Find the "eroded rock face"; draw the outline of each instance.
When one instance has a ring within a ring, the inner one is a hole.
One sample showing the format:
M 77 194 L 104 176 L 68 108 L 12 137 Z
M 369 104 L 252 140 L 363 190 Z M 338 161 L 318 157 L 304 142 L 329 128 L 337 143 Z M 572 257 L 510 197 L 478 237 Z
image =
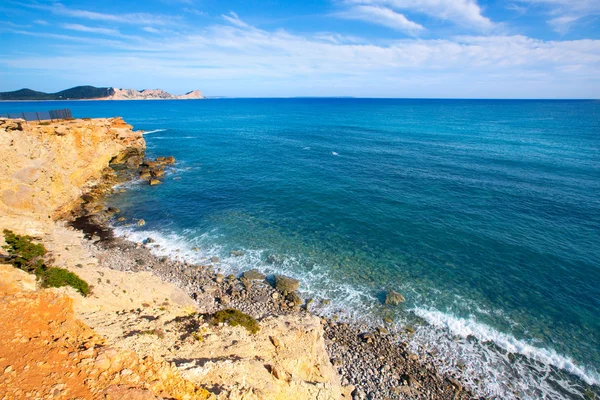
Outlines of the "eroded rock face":
M 0 165 L 0 213 L 26 215 L 34 214 L 55 217 L 70 210 L 89 186 L 101 178 L 109 162 L 136 165 L 142 160 L 145 144 L 141 133 L 133 131 L 131 125 L 126 124 L 121 118 L 113 118 L 48 122 L 28 122 L 0 119 L 0 157 L 3 161 Z

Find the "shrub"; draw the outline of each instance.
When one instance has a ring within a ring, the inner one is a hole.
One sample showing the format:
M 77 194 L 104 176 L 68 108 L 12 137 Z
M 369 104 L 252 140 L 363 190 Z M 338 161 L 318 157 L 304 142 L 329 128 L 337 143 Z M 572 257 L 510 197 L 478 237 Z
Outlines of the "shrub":
M 43 265 L 43 257 L 46 253 L 44 246 L 40 244 L 36 244 L 32 242 L 33 239 L 29 236 L 23 236 L 14 234 L 12 231 L 5 229 L 3 232 L 7 245 L 2 247 L 9 253 L 11 263 L 17 267 L 28 272 L 33 272 Z
M 89 295 L 90 289 L 88 283 L 75 274 L 63 268 L 51 267 L 44 267 L 46 266 L 36 269 L 36 275 L 41 278 L 43 287 L 56 287 L 71 286 L 85 296 Z
M 253 317 L 238 310 L 232 309 L 227 309 L 216 312 L 212 318 L 212 322 L 215 324 L 222 323 L 226 323 L 232 326 L 242 326 L 248 330 L 252 335 L 258 332 L 260 328 L 258 323 Z
M 9 262 L 16 267 L 30 273 L 34 273 L 41 281 L 43 287 L 54 287 L 71 286 L 85 296 L 89 295 L 90 289 L 88 283 L 75 274 L 63 268 L 49 267 L 44 264 L 43 256 L 46 254 L 46 250 L 42 244 L 35 244 L 30 236 L 14 234 L 12 231 L 5 229 L 3 232 L 7 245 L 2 247 L 9 252 Z

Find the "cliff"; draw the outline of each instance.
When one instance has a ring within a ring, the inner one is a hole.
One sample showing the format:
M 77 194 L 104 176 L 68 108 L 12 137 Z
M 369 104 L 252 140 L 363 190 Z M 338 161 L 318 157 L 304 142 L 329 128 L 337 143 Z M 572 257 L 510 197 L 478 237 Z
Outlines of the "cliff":
M 123 89 L 113 88 L 113 95 L 104 98 L 104 100 L 141 100 L 164 99 L 202 99 L 204 98 L 200 90 L 195 90 L 182 95 L 174 95 L 161 89 L 147 89 L 140 91 L 133 89 Z
M 97 246 L 59 218 L 78 205 L 80 197 L 106 178 L 110 163 L 120 163 L 135 168 L 141 161 L 145 146 L 141 133 L 135 131 L 120 118 L 36 123 L 13 120 L 0 120 L 0 208 L 0 245 L 4 245 L 1 229 L 11 229 L 17 233 L 30 235 L 45 246 L 54 265 L 74 272 L 93 286 L 91 294 L 84 298 L 71 288 L 41 289 L 33 276 L 11 266 L 0 265 L 0 372 L 0 397 L 64 398 L 143 399 L 167 398 L 182 399 L 341 399 L 345 393 L 325 347 L 324 332 L 319 318 L 309 315 L 270 316 L 259 320 L 260 331 L 253 335 L 240 326 L 214 325 L 201 315 L 204 300 L 194 301 L 182 289 L 157 277 L 150 266 L 142 267 L 136 251 L 143 251 L 143 245 L 131 243 L 108 249 Z
M 108 119 L 78 120 L 44 123 L 0 119 L 0 158 L 3 162 L 0 166 L 0 214 L 39 217 L 56 217 L 70 210 L 77 202 L 88 187 L 102 178 L 110 161 L 115 157 L 134 165 L 139 164 L 142 160 L 145 144 L 141 132 L 132 132 L 132 127 L 119 118 Z

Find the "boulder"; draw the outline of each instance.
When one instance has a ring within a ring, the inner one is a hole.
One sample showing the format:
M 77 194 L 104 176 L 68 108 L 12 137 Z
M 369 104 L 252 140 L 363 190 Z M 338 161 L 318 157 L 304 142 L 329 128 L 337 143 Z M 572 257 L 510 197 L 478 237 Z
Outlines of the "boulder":
M 403 302 L 405 301 L 405 299 L 403 295 L 399 293 L 392 290 L 389 290 L 386 295 L 385 302 L 386 305 L 398 305 Z
M 149 181 L 149 185 L 152 186 L 159 185 L 163 183 L 160 180 L 156 179 L 150 179 Z
M 165 157 L 163 162 L 168 165 L 170 165 L 174 164 L 176 160 L 175 160 L 174 156 L 167 156 L 169 157 Z
M 139 221 L 138 219 L 137 225 L 139 226 L 143 226 L 145 225 L 145 221 L 144 219 L 140 219 Z
M 144 160 L 142 164 L 141 165 L 145 167 L 151 168 L 155 168 L 160 165 L 159 164 L 158 162 L 149 160 Z
M 265 279 L 265 275 L 261 273 L 257 270 L 256 269 L 252 269 L 243 273 L 243 277 L 249 280 L 263 280 Z
M 165 170 L 161 168 L 155 168 L 150 170 L 150 175 L 153 177 L 160 177 L 164 176 Z
M 295 292 L 291 292 L 286 296 L 286 300 L 294 304 L 292 305 L 296 307 L 297 307 L 303 304 L 303 302 L 299 295 Z
M 299 287 L 300 282 L 298 280 L 288 277 L 281 275 L 275 275 L 275 288 L 282 292 L 288 292 L 288 293 L 296 291 Z

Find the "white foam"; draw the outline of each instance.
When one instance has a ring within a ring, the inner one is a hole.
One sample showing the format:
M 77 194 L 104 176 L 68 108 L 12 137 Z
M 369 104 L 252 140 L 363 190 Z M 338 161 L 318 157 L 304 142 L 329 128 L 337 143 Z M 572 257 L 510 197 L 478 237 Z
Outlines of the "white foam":
M 330 153 L 334 156 L 339 156 L 339 153 L 333 151 Z
M 472 318 L 467 319 L 459 317 L 433 309 L 428 309 L 419 307 L 415 307 L 412 311 L 418 316 L 424 319 L 430 324 L 436 327 L 449 330 L 452 334 L 465 338 L 471 336 L 476 338 L 481 342 L 492 342 L 508 352 L 521 354 L 529 358 L 552 366 L 575 375 L 591 385 L 596 385 L 600 384 L 600 375 L 595 371 L 590 371 L 578 365 L 569 357 L 559 354 L 554 350 L 534 346 L 509 334 L 501 332 L 483 323 L 479 323 Z
M 166 129 L 157 129 L 153 130 L 147 131 L 142 132 L 144 135 L 154 133 L 162 132 L 168 130 Z

